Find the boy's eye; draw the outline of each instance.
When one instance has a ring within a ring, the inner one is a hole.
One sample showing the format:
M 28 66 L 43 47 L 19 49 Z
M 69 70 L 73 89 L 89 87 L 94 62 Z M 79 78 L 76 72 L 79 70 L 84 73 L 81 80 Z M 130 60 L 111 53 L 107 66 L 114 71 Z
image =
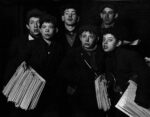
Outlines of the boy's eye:
M 49 26 L 49 28 L 53 28 L 53 26 Z
M 87 35 L 82 35 L 83 38 L 87 37 L 85 36 Z
M 113 14 L 113 11 L 111 11 L 107 13 L 112 14 Z
M 105 10 L 104 12 L 103 10 L 102 14 L 106 14 Z
M 93 39 L 95 36 L 93 35 L 88 36 Z
M 72 15 L 76 15 L 76 13 L 74 12 L 72 12 Z
M 34 22 L 35 21 L 30 21 L 30 24 L 33 24 Z
M 42 28 L 46 28 L 46 26 L 44 25 L 42 25 Z
M 39 24 L 41 22 L 38 21 L 35 23 Z
M 112 39 L 107 40 L 110 42 L 111 42 L 114 40 Z
M 72 13 L 66 12 L 65 11 L 65 15 L 68 15 Z

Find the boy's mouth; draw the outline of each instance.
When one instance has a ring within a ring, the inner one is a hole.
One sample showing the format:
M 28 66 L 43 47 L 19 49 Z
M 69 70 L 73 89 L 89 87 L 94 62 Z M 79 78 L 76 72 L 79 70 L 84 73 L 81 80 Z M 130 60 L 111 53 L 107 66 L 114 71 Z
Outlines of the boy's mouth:
M 107 49 L 108 47 L 109 46 L 105 45 L 104 44 L 103 49 Z
M 68 21 L 72 21 L 74 19 L 70 18 L 69 17 Z

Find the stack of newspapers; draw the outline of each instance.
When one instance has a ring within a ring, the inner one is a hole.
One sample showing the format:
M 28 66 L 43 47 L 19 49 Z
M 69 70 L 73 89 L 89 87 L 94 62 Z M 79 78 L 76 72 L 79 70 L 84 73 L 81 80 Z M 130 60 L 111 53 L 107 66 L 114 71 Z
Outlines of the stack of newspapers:
M 129 85 L 124 93 L 118 102 L 115 106 L 117 108 L 123 112 L 130 117 L 150 117 L 150 110 L 147 109 L 142 107 L 135 103 L 135 101 L 134 101 L 136 96 L 137 84 L 134 82 L 130 80 L 129 81 Z
M 95 81 L 95 86 L 96 96 L 98 107 L 101 111 L 102 108 L 102 110 L 107 111 L 109 110 L 111 106 L 111 102 L 109 96 L 108 98 L 107 86 L 107 82 L 105 78 L 105 75 L 100 75 Z
M 6 96 L 8 101 L 14 103 L 16 107 L 19 107 L 25 110 L 30 110 L 35 108 L 37 104 L 44 87 L 46 82 L 35 70 L 30 67 L 27 67 L 25 62 L 22 62 L 20 66 L 19 66 L 14 74 L 10 80 L 4 88 L 2 93 Z

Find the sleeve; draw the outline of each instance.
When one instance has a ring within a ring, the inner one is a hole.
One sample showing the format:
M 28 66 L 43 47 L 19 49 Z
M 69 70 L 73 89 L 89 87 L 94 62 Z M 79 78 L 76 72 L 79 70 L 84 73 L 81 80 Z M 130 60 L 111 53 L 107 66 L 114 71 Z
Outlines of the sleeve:
M 135 102 L 142 106 L 146 107 L 150 106 L 150 100 L 149 102 L 150 96 L 150 90 L 149 92 L 150 84 L 150 70 L 146 63 L 145 64 L 144 58 L 141 57 L 138 53 L 134 52 L 133 52 L 130 57 L 131 57 L 131 61 L 132 59 L 131 64 L 130 62 L 133 72 L 137 74 L 138 75 L 133 76 L 136 77 L 137 77 L 137 85 L 138 83 L 136 95 Z

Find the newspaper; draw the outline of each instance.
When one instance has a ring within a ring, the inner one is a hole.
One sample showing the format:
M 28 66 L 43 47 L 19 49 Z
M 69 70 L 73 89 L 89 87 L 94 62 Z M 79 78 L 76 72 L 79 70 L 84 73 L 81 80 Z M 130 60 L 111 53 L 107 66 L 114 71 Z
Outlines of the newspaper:
M 32 67 L 28 67 L 26 66 L 26 62 L 22 62 L 20 66 L 19 66 L 14 74 L 11 78 L 10 80 L 4 88 L 2 92 L 7 98 L 8 103 L 9 102 L 13 102 L 15 105 L 15 107 L 19 107 L 25 110 L 30 110 L 35 108 L 37 104 L 41 94 L 44 88 L 46 82 L 45 79 L 40 76 Z
M 123 112 L 130 117 L 150 117 L 150 110 L 147 109 L 142 107 L 135 103 L 135 100 L 134 102 L 136 95 L 137 85 L 134 81 L 130 80 L 129 81 L 129 85 L 122 96 L 118 102 L 115 106 L 115 107 Z
M 111 102 L 109 96 L 108 98 L 107 86 L 107 82 L 105 78 L 105 75 L 100 75 L 95 81 L 95 85 L 96 97 L 99 110 L 100 109 L 105 110 L 103 111 L 108 111 L 109 110 L 111 106 Z

